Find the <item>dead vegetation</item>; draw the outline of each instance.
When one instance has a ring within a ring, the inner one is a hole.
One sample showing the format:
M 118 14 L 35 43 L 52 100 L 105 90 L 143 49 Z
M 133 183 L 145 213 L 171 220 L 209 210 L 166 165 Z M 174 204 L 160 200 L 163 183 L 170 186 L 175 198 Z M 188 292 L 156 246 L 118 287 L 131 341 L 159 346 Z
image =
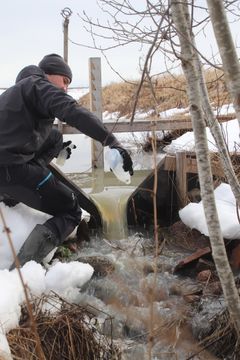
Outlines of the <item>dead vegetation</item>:
M 223 170 L 219 154 L 217 153 L 211 153 L 210 156 L 211 160 L 211 164 L 213 171 L 214 175 L 215 173 L 215 178 L 216 186 L 217 186 L 222 182 L 228 182 Z M 230 158 L 233 166 L 234 171 L 239 181 L 240 181 L 240 164 L 239 153 L 239 149 L 236 149 L 235 152 L 230 154 Z
M 34 300 L 34 317 L 43 352 L 47 360 L 80 360 L 120 359 L 120 355 L 117 349 L 113 344 L 111 339 L 107 338 L 100 334 L 94 321 L 95 317 L 92 311 L 75 304 L 70 304 L 60 298 L 55 294 L 47 298 L 43 297 L 39 300 Z M 19 327 L 10 331 L 7 336 L 13 359 L 41 360 L 36 353 L 36 342 L 30 326 L 30 320 L 25 305 L 22 309 L 22 318 L 21 316 Z M 54 313 L 42 309 L 43 303 L 55 309 Z
M 209 320 L 206 329 L 199 334 L 200 345 L 205 349 L 207 349 L 217 356 L 223 359 L 231 359 L 240 360 L 240 346 L 238 340 L 237 334 L 231 321 L 227 309 L 225 309 L 218 313 Z
M 146 82 L 143 84 L 138 101 L 137 110 L 141 112 L 152 111 L 151 116 L 156 115 L 163 111 L 174 108 L 186 108 L 188 104 L 186 92 L 186 82 L 183 75 L 176 75 L 166 74 L 158 77 L 152 81 L 152 87 Z M 113 83 L 104 87 L 102 91 L 103 111 L 108 111 L 109 113 L 118 112 L 122 116 L 131 114 L 135 98 L 136 91 L 139 84 L 136 80 L 136 82 L 127 82 Z M 205 72 L 205 77 L 211 103 L 215 106 L 219 106 L 230 103 L 223 73 L 214 69 L 211 69 Z M 89 94 L 87 94 L 80 99 L 81 106 L 89 107 Z

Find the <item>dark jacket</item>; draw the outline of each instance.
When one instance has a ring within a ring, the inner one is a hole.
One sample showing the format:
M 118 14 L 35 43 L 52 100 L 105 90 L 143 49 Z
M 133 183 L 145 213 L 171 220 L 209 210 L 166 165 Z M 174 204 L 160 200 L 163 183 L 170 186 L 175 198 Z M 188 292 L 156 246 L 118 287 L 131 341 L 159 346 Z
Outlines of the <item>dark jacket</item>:
M 19 73 L 15 85 L 6 90 L 0 97 L 0 165 L 22 164 L 31 160 L 47 138 L 50 133 L 55 118 L 65 122 L 74 127 L 83 133 L 100 142 L 104 145 L 111 145 L 117 142 L 115 136 L 108 132 L 108 131 L 97 117 L 86 109 L 82 107 L 70 96 L 56 86 L 49 82 L 44 72 L 39 67 L 31 65 L 25 68 Z

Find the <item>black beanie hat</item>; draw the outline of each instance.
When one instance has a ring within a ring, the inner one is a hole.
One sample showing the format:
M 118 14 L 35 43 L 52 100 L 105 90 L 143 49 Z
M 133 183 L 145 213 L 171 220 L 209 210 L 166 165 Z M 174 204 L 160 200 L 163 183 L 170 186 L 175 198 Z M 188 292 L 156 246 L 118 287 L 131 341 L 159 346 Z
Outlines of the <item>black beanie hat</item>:
M 44 57 L 40 62 L 38 66 L 47 74 L 52 75 L 61 75 L 65 76 L 69 78 L 70 82 L 72 81 L 72 72 L 69 66 L 68 65 L 60 55 L 54 54 L 50 54 L 45 56 Z

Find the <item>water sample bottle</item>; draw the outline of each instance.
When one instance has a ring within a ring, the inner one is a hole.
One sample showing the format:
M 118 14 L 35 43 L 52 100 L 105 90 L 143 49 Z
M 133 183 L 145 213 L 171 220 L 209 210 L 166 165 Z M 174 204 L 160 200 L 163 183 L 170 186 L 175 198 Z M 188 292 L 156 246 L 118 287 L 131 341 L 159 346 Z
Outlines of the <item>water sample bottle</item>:
M 64 165 L 67 158 L 68 157 L 68 153 L 67 148 L 75 149 L 73 148 L 77 147 L 75 145 L 71 143 L 71 144 L 66 147 L 63 148 L 60 152 L 56 160 L 56 164 L 60 166 L 63 166 Z
M 124 171 L 123 166 L 123 159 L 118 150 L 116 149 L 111 149 L 107 151 L 106 150 L 105 158 L 111 169 L 116 177 L 121 181 L 127 184 L 130 184 L 131 180 L 131 179 L 130 175 L 128 171 Z

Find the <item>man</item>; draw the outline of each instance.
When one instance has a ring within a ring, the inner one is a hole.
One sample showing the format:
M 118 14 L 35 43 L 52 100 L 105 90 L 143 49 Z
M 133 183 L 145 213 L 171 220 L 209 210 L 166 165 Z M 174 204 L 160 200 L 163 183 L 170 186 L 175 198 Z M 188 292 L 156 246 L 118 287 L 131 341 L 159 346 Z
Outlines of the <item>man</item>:
M 29 235 L 19 252 L 18 259 L 21 266 L 29 260 L 40 262 L 51 250 L 60 245 L 79 223 L 81 219 L 81 209 L 76 197 L 73 192 L 53 175 L 47 166 L 53 158 L 57 156 L 63 147 L 62 136 L 57 130 L 51 129 L 55 118 L 65 122 L 106 146 L 118 149 L 123 158 L 123 169 L 133 175 L 131 158 L 127 151 L 121 146 L 113 134 L 109 133 L 97 117 L 86 109 L 78 105 L 76 101 L 66 93 L 68 87 L 72 79 L 72 73 L 70 68 L 64 61 L 62 57 L 56 54 L 51 54 L 46 56 L 40 61 L 39 66 L 29 65 L 18 74 L 15 85 L 6 90 L 0 97 L 0 194 L 6 198 L 10 198 L 53 216 L 42 225 L 38 224 Z M 14 263 L 10 269 L 15 268 Z

